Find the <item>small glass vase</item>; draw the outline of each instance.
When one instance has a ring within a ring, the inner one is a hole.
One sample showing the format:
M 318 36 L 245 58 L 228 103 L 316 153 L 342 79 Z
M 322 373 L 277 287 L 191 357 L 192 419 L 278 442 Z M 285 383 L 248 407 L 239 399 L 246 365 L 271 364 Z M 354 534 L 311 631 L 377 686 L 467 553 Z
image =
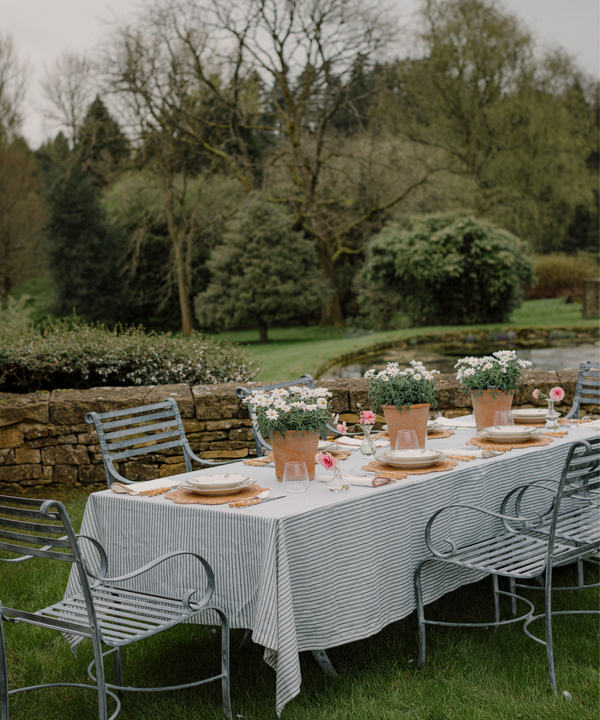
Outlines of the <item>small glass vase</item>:
M 328 489 L 333 492 L 342 492 L 346 491 L 350 489 L 350 485 L 347 480 L 345 480 L 341 471 L 339 464 L 333 469 L 333 475 L 331 479 L 327 484 Z
M 360 451 L 363 455 L 368 457 L 375 456 L 375 447 L 373 441 L 371 437 L 371 425 L 363 425 L 362 428 L 364 433 L 364 437 L 362 443 L 360 447 Z
M 547 399 L 548 409 L 545 416 L 546 423 L 545 425 L 545 429 L 555 431 L 559 430 L 558 419 L 560 415 L 554 408 L 554 400 Z

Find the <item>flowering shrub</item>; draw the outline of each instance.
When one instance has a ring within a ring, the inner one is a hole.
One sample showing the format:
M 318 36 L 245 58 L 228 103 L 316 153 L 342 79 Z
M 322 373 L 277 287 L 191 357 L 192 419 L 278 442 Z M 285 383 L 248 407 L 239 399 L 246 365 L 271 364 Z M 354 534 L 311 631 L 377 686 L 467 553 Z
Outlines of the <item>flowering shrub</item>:
M 254 378 L 258 371 L 256 363 L 247 356 L 244 350 L 227 343 L 216 342 L 196 334 L 187 339 L 167 335 L 147 334 L 140 328 L 116 328 L 113 332 L 101 325 L 86 325 L 76 317 L 49 325 L 42 333 L 32 327 L 14 337 L 0 325 L 0 389 L 4 391 L 25 392 L 41 389 L 186 383 L 195 384 L 211 384 L 229 382 L 245 382 Z
M 261 433 L 264 437 L 269 437 L 275 433 L 284 433 L 289 430 L 300 432 L 322 431 L 331 419 L 332 415 L 329 407 L 328 400 L 333 394 L 326 389 L 322 388 L 313 389 L 302 386 L 292 386 L 288 388 L 278 388 L 271 391 L 254 390 L 249 398 L 244 401 L 252 405 L 256 414 L 259 428 Z
M 437 370 L 428 371 L 422 363 L 413 360 L 410 367 L 404 370 L 399 369 L 398 363 L 390 362 L 385 369 L 377 373 L 374 369 L 367 371 L 363 377 L 369 379 L 369 396 L 372 400 L 375 411 L 379 413 L 384 405 L 394 405 L 399 411 L 403 406 L 409 408 L 414 404 L 428 403 L 435 407 L 436 403 L 435 397 L 439 391 L 434 379 L 434 374 L 440 374 Z
M 565 394 L 563 389 L 557 386 L 551 389 L 547 395 L 538 389 L 534 389 L 532 393 L 533 398 L 537 400 L 540 396 L 547 400 L 551 400 L 555 402 L 561 402 L 563 399 Z
M 516 351 L 503 350 L 482 358 L 466 357 L 459 360 L 455 366 L 458 370 L 457 379 L 467 395 L 473 390 L 479 396 L 484 390 L 492 389 L 498 392 L 514 392 L 522 381 L 524 369 L 532 366 L 531 362 L 517 359 Z

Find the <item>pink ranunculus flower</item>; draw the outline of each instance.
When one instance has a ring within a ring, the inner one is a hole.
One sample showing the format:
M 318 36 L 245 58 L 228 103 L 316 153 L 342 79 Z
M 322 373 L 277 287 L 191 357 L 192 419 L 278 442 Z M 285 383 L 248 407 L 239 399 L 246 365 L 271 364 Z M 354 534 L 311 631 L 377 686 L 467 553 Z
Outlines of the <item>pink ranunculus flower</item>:
M 538 389 L 534 389 L 532 393 L 533 398 L 537 400 L 538 399 L 540 394 L 540 390 Z
M 555 387 L 550 390 L 549 394 L 549 398 L 555 402 L 559 402 L 563 399 L 565 394 L 563 389 L 560 387 Z
M 323 453 L 318 452 L 315 457 L 317 463 L 321 465 L 324 469 L 330 470 L 336 467 L 338 461 L 328 452 Z
M 359 423 L 362 424 L 374 424 L 376 421 L 376 417 L 374 412 L 365 410 L 361 412 Z
M 344 434 L 348 433 L 347 432 L 347 424 L 344 420 L 344 422 L 337 424 L 336 429 L 339 433 Z

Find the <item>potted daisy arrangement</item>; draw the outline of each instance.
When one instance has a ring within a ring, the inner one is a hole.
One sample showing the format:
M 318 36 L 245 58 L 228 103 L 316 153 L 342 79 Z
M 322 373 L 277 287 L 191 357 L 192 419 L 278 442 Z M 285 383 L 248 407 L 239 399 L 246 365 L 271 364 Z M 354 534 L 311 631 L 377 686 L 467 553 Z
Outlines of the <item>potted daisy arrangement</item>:
M 383 411 L 388 427 L 391 448 L 395 450 L 395 438 L 399 429 L 415 429 L 420 448 L 425 448 L 427 424 L 430 408 L 436 406 L 436 397 L 439 391 L 434 377 L 439 371 L 426 369 L 422 363 L 413 360 L 408 368 L 401 370 L 398 363 L 390 362 L 384 370 L 378 372 L 374 369 L 367 371 L 363 376 L 369 380 L 369 397 L 372 401 L 375 412 Z
M 321 432 L 325 430 L 327 423 L 331 421 L 332 416 L 328 400 L 333 394 L 324 388 L 309 388 L 305 386 L 291 386 L 287 388 L 277 388 L 270 391 L 254 390 L 248 400 L 255 412 L 259 430 L 263 437 L 269 440 L 273 450 L 277 480 L 282 481 L 285 463 L 292 461 L 305 461 L 310 481 L 315 477 L 315 457 Z
M 457 370 L 457 379 L 467 395 L 471 397 L 478 432 L 493 425 L 495 412 L 510 410 L 515 392 L 523 379 L 525 369 L 531 366 L 531 362 L 517 359 L 516 351 L 504 350 L 482 358 L 466 357 L 459 360 L 455 366 Z

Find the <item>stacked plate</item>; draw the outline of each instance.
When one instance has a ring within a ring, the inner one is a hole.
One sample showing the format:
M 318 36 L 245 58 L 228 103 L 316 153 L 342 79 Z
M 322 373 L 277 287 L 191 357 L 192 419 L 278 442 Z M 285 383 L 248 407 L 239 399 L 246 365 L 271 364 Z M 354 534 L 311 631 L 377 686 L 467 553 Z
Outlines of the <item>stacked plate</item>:
M 476 434 L 491 441 L 499 443 L 518 443 L 525 442 L 541 434 L 542 430 L 541 428 L 530 426 L 494 426 L 488 427 Z
M 209 474 L 199 475 L 188 478 L 178 486 L 179 488 L 192 491 L 199 494 L 213 496 L 235 494 L 254 483 L 254 479 L 246 475 L 230 473 L 222 474 Z
M 429 420 L 427 424 L 427 433 L 430 433 L 442 429 L 442 425 L 436 420 Z
M 394 467 L 405 469 L 417 469 L 431 466 L 445 459 L 446 455 L 439 450 L 423 449 L 417 450 L 407 450 L 385 451 L 377 454 L 376 459 Z
M 515 423 L 523 424 L 534 423 L 540 423 L 545 422 L 545 416 L 547 412 L 547 408 L 529 408 L 525 409 L 518 409 L 512 410 L 513 419 Z

